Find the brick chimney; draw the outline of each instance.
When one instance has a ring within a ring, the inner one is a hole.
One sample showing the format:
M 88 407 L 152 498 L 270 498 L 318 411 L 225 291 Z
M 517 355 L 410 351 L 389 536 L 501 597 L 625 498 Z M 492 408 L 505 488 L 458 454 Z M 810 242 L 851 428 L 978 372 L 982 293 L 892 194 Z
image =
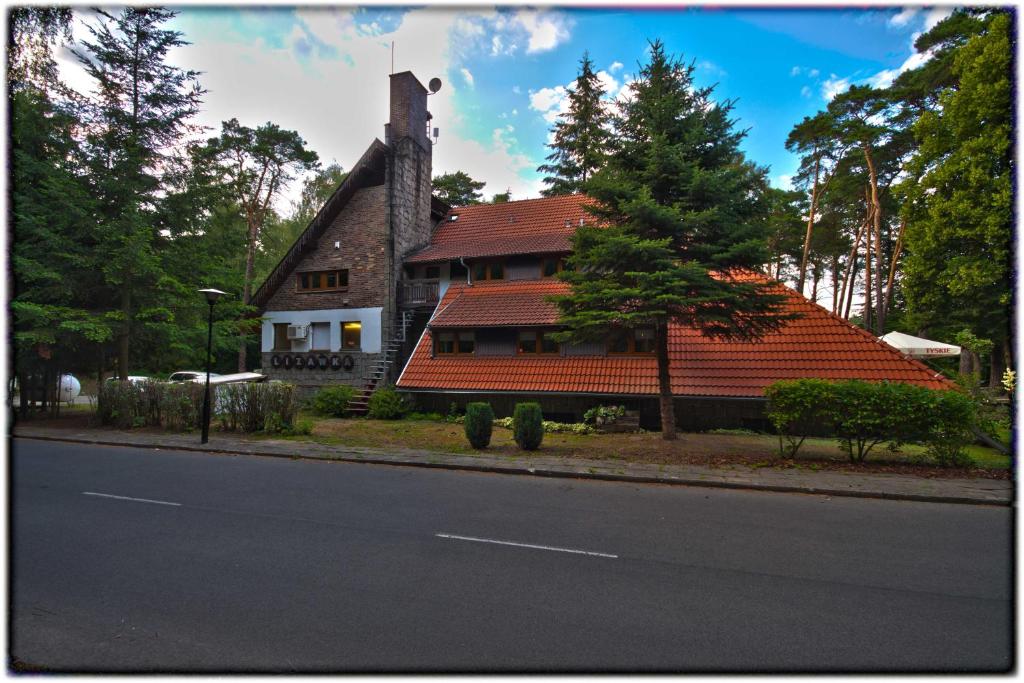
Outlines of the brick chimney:
M 402 264 L 404 257 L 428 244 L 431 236 L 432 144 L 428 135 L 429 115 L 427 109 L 428 91 L 410 71 L 390 75 L 390 116 L 385 128 L 385 142 L 389 150 L 386 174 L 388 228 L 389 296 L 383 315 L 384 330 L 391 334 L 398 317 L 397 302 L 397 282 L 402 278 Z
M 390 75 L 390 116 L 389 123 L 386 127 L 386 141 L 389 145 L 405 137 L 409 137 L 416 141 L 422 148 L 429 152 L 431 148 L 428 132 L 427 90 L 410 71 Z

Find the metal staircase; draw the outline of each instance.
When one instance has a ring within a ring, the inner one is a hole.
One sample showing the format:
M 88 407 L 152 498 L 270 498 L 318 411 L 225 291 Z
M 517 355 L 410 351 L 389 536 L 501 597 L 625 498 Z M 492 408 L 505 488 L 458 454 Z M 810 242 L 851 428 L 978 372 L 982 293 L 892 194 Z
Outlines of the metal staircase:
M 390 366 L 400 358 L 401 351 L 407 340 L 407 333 L 414 316 L 413 311 L 403 310 L 397 328 L 383 350 L 382 355 L 369 369 L 355 395 L 347 405 L 347 412 L 351 415 L 361 416 L 367 414 L 369 407 L 369 399 L 380 383 L 387 375 Z

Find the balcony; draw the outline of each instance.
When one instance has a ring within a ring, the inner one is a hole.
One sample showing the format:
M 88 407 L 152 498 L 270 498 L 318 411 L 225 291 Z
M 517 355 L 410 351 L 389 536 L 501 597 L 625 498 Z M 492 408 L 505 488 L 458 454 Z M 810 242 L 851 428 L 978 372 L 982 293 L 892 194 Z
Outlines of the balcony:
M 398 291 L 398 302 L 401 307 L 411 308 L 420 307 L 434 307 L 439 301 L 439 279 L 422 279 L 400 280 Z

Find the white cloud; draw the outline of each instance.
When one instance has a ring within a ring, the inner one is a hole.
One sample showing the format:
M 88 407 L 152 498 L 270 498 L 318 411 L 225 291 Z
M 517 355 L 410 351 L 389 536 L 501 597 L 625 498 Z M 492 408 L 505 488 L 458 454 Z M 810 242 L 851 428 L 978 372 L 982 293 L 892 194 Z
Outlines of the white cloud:
M 907 25 L 913 18 L 917 16 L 920 11 L 920 7 L 907 7 L 898 13 L 890 17 L 888 21 L 888 24 L 895 27 L 902 27 Z
M 837 95 L 844 92 L 849 88 L 850 84 L 849 78 L 840 78 L 835 74 L 831 74 L 829 79 L 826 79 L 822 84 L 822 96 L 826 101 L 830 101 Z
M 793 66 L 790 72 L 790 76 L 793 77 L 797 76 L 800 74 L 802 70 L 800 66 Z
M 520 10 L 516 14 L 516 22 L 528 33 L 528 42 L 527 53 L 535 53 L 551 50 L 569 38 L 569 21 L 564 15 L 547 11 Z
M 955 9 L 953 7 L 943 6 L 931 8 L 925 15 L 924 30 L 927 31 L 931 29 L 940 22 L 952 14 Z
M 517 116 L 518 114 L 518 110 L 515 108 L 513 108 L 511 112 L 512 117 L 513 116 Z
M 780 174 L 775 176 L 775 186 L 781 189 L 788 190 L 793 190 L 793 176 L 789 174 Z
M 516 85 L 512 87 L 512 92 L 515 94 L 521 94 L 522 92 L 520 86 Z
M 504 45 L 503 41 L 500 35 L 494 35 L 492 38 L 492 42 L 491 55 L 495 56 L 502 53 Z
M 472 88 L 475 87 L 475 83 L 473 75 L 467 68 L 463 67 L 460 72 L 467 85 Z
M 819 70 L 817 69 L 810 69 L 807 73 L 810 78 L 817 78 L 820 74 Z
M 609 73 L 614 73 L 620 70 L 624 67 L 623 63 L 618 61 L 614 61 L 608 68 Z
M 613 94 L 618 90 L 620 86 L 618 80 L 607 71 L 601 70 L 596 75 L 606 95 Z
M 561 114 L 568 111 L 568 92 L 565 86 L 559 85 L 554 87 L 546 87 L 536 91 L 529 91 L 530 107 L 541 114 L 546 122 L 550 124 L 555 122 Z
M 804 85 L 801 89 L 801 95 L 806 98 L 810 98 L 812 94 L 812 90 L 811 90 L 810 86 Z

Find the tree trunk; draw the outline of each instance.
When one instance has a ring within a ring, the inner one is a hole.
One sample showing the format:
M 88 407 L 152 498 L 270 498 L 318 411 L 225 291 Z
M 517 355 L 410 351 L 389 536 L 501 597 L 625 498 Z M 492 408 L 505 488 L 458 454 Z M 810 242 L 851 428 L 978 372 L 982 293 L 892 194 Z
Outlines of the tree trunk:
M 1006 341 L 994 345 L 990 355 L 990 374 L 988 387 L 998 389 L 1002 387 L 1002 376 L 1006 368 L 1005 361 L 1005 351 Z
M 897 269 L 897 265 L 903 248 L 903 241 L 906 225 L 905 217 L 901 222 L 894 248 L 885 290 L 884 302 L 882 309 L 883 319 L 886 318 L 891 304 L 895 273 Z
M 847 261 L 846 272 L 844 276 L 841 290 L 839 298 L 839 309 L 836 313 L 846 319 L 849 319 L 850 305 L 852 298 L 852 292 L 856 277 L 856 269 L 857 255 L 866 222 L 858 227 Z M 845 306 L 845 314 L 843 311 Z
M 812 264 L 812 290 L 810 300 L 817 303 L 818 284 L 821 278 L 820 267 L 820 263 L 816 262 Z
M 820 164 L 820 156 L 816 156 L 815 163 L 814 181 L 813 181 L 809 215 L 803 248 L 797 290 L 803 295 L 803 290 L 806 277 L 806 270 L 813 230 L 814 219 L 817 199 Z M 817 154 L 817 148 L 815 148 L 815 154 Z
M 130 332 L 131 308 L 131 294 L 126 282 L 124 283 L 121 295 L 121 310 L 125 318 L 122 324 L 120 332 L 118 336 L 118 377 L 122 380 L 129 375 Z
M 29 393 L 30 389 L 29 384 L 29 376 L 24 372 L 20 372 L 18 375 L 19 389 L 19 401 L 20 413 L 22 418 L 27 418 L 29 414 Z
M 677 439 L 673 400 L 669 370 L 668 335 L 668 323 L 663 323 L 656 326 L 656 351 L 658 367 L 659 393 L 659 401 L 662 431 L 662 439 L 667 440 L 673 440 Z
M 865 261 L 864 268 L 865 272 L 864 287 L 865 301 L 863 309 L 863 321 L 864 329 L 871 331 L 872 327 L 872 295 L 871 291 L 872 285 L 872 254 L 871 250 L 872 244 L 872 228 L 870 223 L 866 227 L 865 252 Z
M 882 266 L 884 261 L 881 237 L 881 221 L 882 213 L 879 199 L 877 174 L 869 146 L 864 146 L 864 153 L 865 159 L 869 170 L 870 186 L 870 199 L 872 207 L 872 213 L 875 248 L 875 301 L 877 308 L 875 334 L 880 335 L 884 331 L 885 315 L 883 308 L 883 277 Z M 873 285 L 869 279 L 867 284 L 869 288 Z
M 837 313 L 839 288 L 839 259 L 837 255 L 833 255 L 831 261 L 832 291 L 832 305 L 831 309 L 834 314 Z
M 242 301 L 247 307 L 251 301 L 251 291 L 254 268 L 255 251 L 258 232 L 258 227 L 251 216 L 248 221 L 248 239 Z M 244 330 L 240 336 L 238 362 L 237 367 L 239 372 L 246 372 L 247 341 Z

